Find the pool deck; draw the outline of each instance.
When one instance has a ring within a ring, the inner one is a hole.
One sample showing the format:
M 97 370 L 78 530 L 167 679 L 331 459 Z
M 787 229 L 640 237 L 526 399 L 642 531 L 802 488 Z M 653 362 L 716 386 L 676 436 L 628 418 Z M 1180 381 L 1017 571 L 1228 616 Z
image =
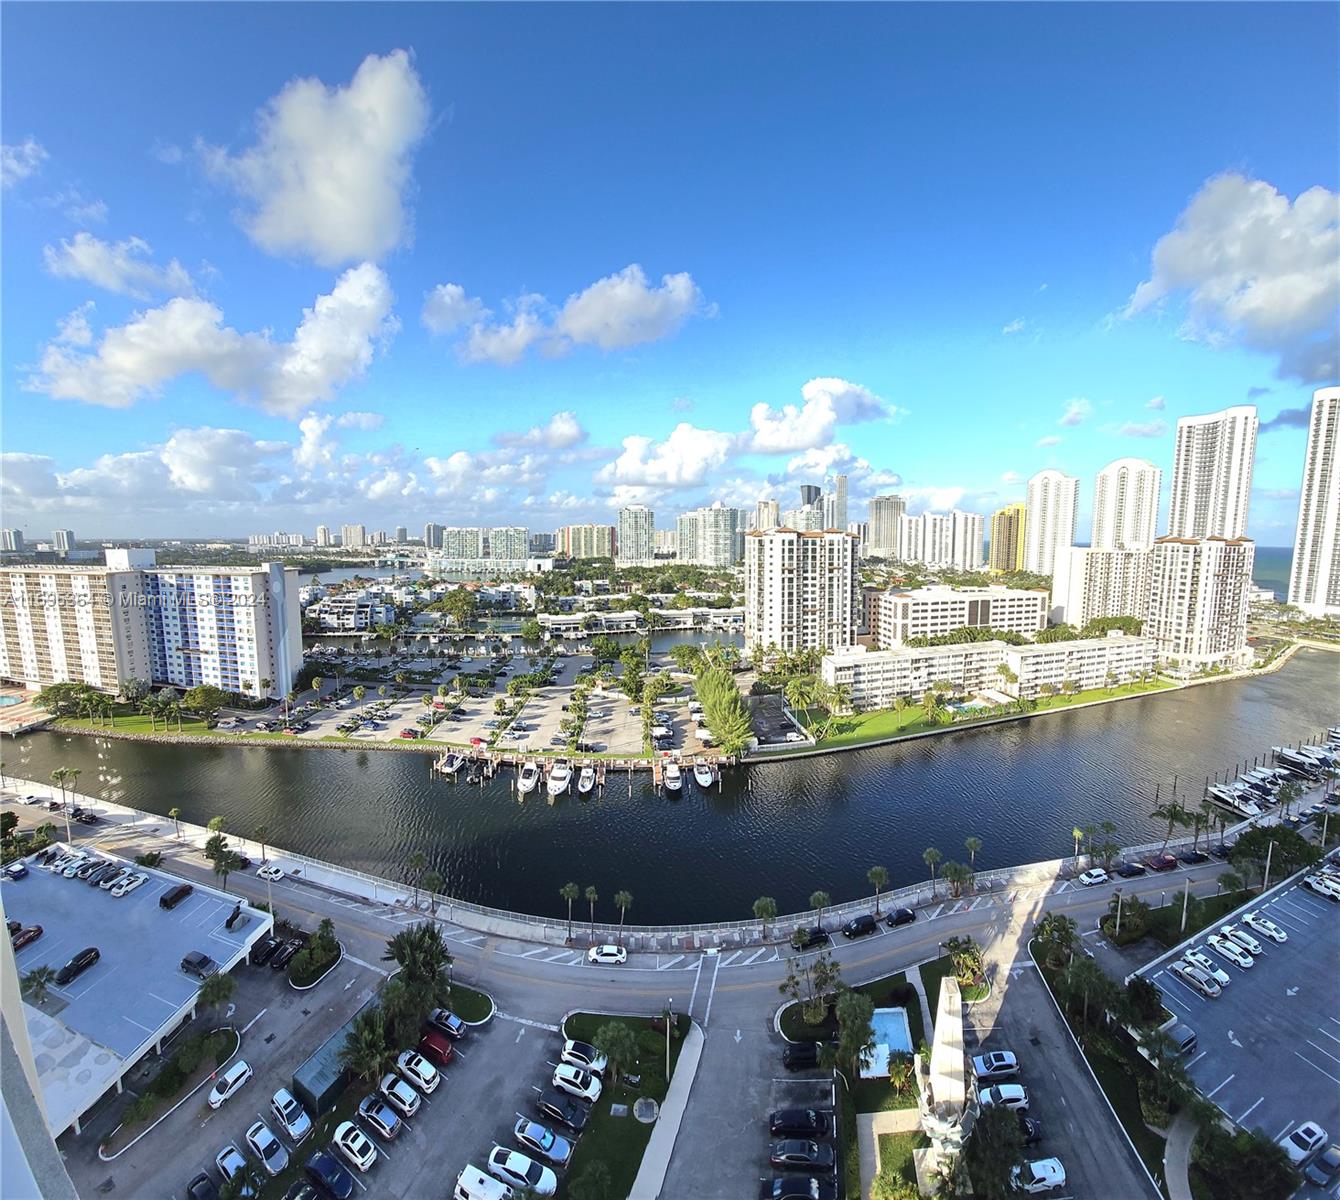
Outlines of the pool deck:
M 874 1050 L 868 1059 L 863 1057 L 860 1075 L 864 1079 L 889 1077 L 889 1064 L 892 1053 L 900 1052 L 910 1054 L 914 1052 L 909 1025 L 905 1008 L 877 1008 L 872 1015 L 872 1026 L 875 1036 Z

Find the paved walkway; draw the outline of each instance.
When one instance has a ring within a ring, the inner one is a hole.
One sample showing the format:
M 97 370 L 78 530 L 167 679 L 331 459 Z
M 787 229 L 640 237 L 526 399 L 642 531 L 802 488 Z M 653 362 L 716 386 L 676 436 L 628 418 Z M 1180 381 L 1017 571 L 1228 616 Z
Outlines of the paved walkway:
M 1188 1174 L 1192 1147 L 1199 1128 L 1189 1109 L 1183 1107 L 1168 1130 L 1165 1149 L 1164 1174 L 1170 1200 L 1193 1200 Z
M 923 1022 L 923 1030 L 928 1046 L 933 1038 L 933 1022 L 919 964 L 918 966 L 910 968 L 906 971 L 906 978 L 918 994 Z
M 856 1117 L 858 1141 L 861 1188 L 861 1200 L 868 1200 L 873 1182 L 880 1173 L 879 1136 L 886 1134 L 912 1132 L 919 1128 L 919 1111 L 915 1107 L 871 1113 L 858 1113 Z
M 704 1043 L 704 1033 L 698 1024 L 692 1023 L 685 1039 L 663 1104 L 629 1196 L 629 1200 L 656 1200 L 662 1189 L 681 1123 L 698 1067 Z

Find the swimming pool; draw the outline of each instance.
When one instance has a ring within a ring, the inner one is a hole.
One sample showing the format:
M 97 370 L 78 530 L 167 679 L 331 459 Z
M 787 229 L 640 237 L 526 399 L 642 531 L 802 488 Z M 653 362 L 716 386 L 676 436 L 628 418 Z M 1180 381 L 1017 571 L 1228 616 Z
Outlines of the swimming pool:
M 10 695 L 0 695 L 0 707 L 7 707 L 17 705 L 23 702 L 23 698 L 18 696 Z
M 862 1059 L 861 1078 L 888 1077 L 890 1056 L 894 1053 L 913 1053 L 913 1045 L 905 1008 L 875 1008 L 871 1021 L 874 1032 L 874 1054 Z

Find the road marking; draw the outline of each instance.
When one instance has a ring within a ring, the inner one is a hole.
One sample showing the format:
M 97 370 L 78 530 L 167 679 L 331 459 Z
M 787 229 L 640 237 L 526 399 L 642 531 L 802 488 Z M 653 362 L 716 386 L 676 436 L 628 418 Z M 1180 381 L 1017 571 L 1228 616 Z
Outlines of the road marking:
M 1188 1071 L 1191 1067 L 1208 1053 L 1208 1050 L 1203 1050 L 1191 1060 L 1187 1064 Z
M 1325 1050 L 1312 1041 L 1305 1039 L 1309 1045 L 1316 1049 L 1325 1056 L 1329 1058 L 1340 1065 L 1340 1058 L 1339 1058 Z
M 516 1023 L 529 1028 L 534 1028 L 556 1033 L 560 1031 L 558 1026 L 515 1016 L 499 1010 L 495 1014 L 498 1018 Z
M 1308 1059 L 1295 1050 L 1295 1055 L 1312 1067 L 1338 1084 L 1340 1084 L 1340 1077 L 1333 1075 Z
M 767 948 L 765 947 L 756 951 L 740 965 L 745 966 L 750 965 L 766 952 Z
M 1235 1073 L 1231 1074 L 1213 1089 L 1205 1094 L 1207 1099 L 1211 1098 L 1220 1090 L 1235 1078 Z
M 1184 1004 L 1182 1000 L 1172 995 L 1167 991 L 1161 988 L 1165 1000 L 1169 1001 L 1178 1005 L 1178 1007 L 1182 1008 L 1189 1012 L 1190 1010 L 1188 1006 Z
M 544 958 L 543 962 L 552 963 L 561 960 L 565 960 L 569 963 L 575 962 L 579 955 L 574 955 L 572 951 L 563 950 L 565 951 L 559 951 Z M 528 955 L 523 957 L 530 957 Z
M 695 966 L 695 978 L 688 1007 L 689 1016 L 691 1016 L 696 998 L 696 996 L 701 978 L 701 969 L 703 960 L 700 956 Z M 718 957 L 715 962 L 720 963 L 720 958 Z
M 1340 1038 L 1323 1029 L 1318 1028 L 1317 1032 L 1322 1036 L 1326 1036 L 1332 1040 L 1340 1044 Z
M 976 909 L 979 904 L 983 902 L 983 900 L 988 900 L 988 897 L 982 896 L 974 899 L 970 905 L 968 911 L 972 911 Z
M 262 1008 L 243 1028 L 240 1033 L 245 1034 L 265 1015 L 269 1008 Z
M 360 959 L 346 952 L 344 955 L 345 960 L 375 972 L 385 977 L 389 975 L 388 971 L 380 967 Z
M 722 965 L 728 967 L 743 954 L 743 951 L 734 951 L 723 961 Z
M 1264 1099 L 1263 1095 L 1247 1109 L 1236 1119 L 1239 1123 L 1243 1122 L 1260 1104 Z
M 1294 1122 L 1291 1120 L 1284 1125 L 1275 1136 L 1274 1141 L 1278 1142 L 1293 1126 Z
M 710 1013 L 714 996 L 717 977 L 720 967 L 720 959 L 718 956 L 714 961 L 714 969 L 711 983 L 709 989 L 706 1008 L 702 1024 L 705 1029 L 710 1021 Z
M 123 1019 L 148 1033 L 154 1033 L 155 1031 L 149 1027 L 145 1026 L 139 1022 L 123 1015 Z
M 1063 881 L 1056 889 L 1055 894 L 1060 894 L 1066 892 L 1072 885 L 1072 881 Z
M 673 966 L 684 959 L 686 955 L 680 954 L 672 957 L 668 962 L 661 964 L 659 954 L 657 957 L 657 970 L 664 970 Z
M 940 915 L 944 907 L 944 904 L 939 904 L 933 912 L 927 914 L 927 919 L 934 919 Z

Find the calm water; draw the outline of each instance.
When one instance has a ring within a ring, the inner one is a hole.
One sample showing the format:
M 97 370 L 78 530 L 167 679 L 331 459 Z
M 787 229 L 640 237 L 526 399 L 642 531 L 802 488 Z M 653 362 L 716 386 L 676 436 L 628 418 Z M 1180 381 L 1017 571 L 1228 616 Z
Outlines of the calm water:
M 1254 582 L 1261 587 L 1271 589 L 1279 600 L 1283 601 L 1287 596 L 1292 558 L 1292 548 L 1258 546 L 1255 553 L 1253 571 Z
M 810 892 L 821 887 L 839 901 L 864 894 L 867 867 L 882 862 L 897 885 L 923 876 L 922 850 L 931 845 L 963 862 L 965 837 L 980 836 L 979 868 L 999 866 L 1068 854 L 1071 827 L 1113 820 L 1126 844 L 1153 840 L 1162 830 L 1148 815 L 1156 783 L 1199 792 L 1204 778 L 1284 741 L 1296 741 L 1340 720 L 1340 656 L 1305 651 L 1276 674 L 905 744 L 734 772 L 722 794 L 702 795 L 688 781 L 680 800 L 654 796 L 646 776 L 611 778 L 604 799 L 546 804 L 544 795 L 516 803 L 509 776 L 484 789 L 430 779 L 427 756 L 378 752 L 165 746 L 37 733 L 5 748 L 6 769 L 42 780 L 58 765 L 83 768 L 78 788 L 163 814 L 174 805 L 197 823 L 221 814 L 238 834 L 267 823 L 274 842 L 314 856 L 394 877 L 415 849 L 427 853 L 454 893 L 468 900 L 532 912 L 562 913 L 558 890 L 567 879 L 595 887 L 606 900 L 623 887 L 636 896 L 629 919 L 640 923 L 745 918 L 758 895 L 775 896 L 781 912 L 803 909 Z

